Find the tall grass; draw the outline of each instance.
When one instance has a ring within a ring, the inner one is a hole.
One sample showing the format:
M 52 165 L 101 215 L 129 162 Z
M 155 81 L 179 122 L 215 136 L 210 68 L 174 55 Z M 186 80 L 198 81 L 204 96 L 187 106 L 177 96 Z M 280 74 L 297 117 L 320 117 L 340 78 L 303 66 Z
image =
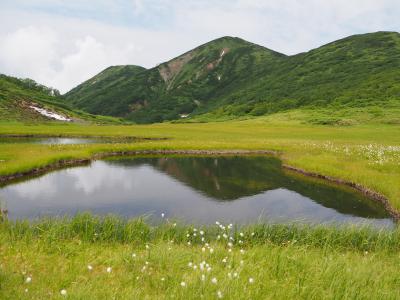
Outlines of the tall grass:
M 378 229 L 366 226 L 362 227 L 358 226 L 307 225 L 295 224 L 288 225 L 276 224 L 257 224 L 245 226 L 232 226 L 230 229 L 228 224 L 224 225 L 225 229 L 221 229 L 222 226 L 212 225 L 197 227 L 181 224 L 167 220 L 157 225 L 153 225 L 146 221 L 145 217 L 133 219 L 126 219 L 115 216 L 100 217 L 85 213 L 71 218 L 54 219 L 43 219 L 34 222 L 22 221 L 6 221 L 0 224 L 0 230 L 8 234 L 11 240 L 24 240 L 41 239 L 50 242 L 78 239 L 85 242 L 94 243 L 134 243 L 139 244 L 150 243 L 167 242 L 172 240 L 177 243 L 185 244 L 189 242 L 193 245 L 202 245 L 201 236 L 193 236 L 193 230 L 204 230 L 204 239 L 225 244 L 224 233 L 235 241 L 243 240 L 242 247 L 249 247 L 266 244 L 283 245 L 304 245 L 316 248 L 358 251 L 400 251 L 400 232 L 399 228 L 391 229 Z

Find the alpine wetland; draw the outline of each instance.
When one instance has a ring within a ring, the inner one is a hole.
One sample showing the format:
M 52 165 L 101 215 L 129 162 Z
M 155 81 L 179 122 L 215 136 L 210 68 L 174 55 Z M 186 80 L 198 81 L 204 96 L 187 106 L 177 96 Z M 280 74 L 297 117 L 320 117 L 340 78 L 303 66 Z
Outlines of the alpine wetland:
M 399 299 L 400 207 L 400 23 L 400 4 L 391 0 L 317 3 L 313 1 L 169 1 L 76 1 L 66 3 L 35 0 L 0 4 L 0 87 L 0 299 Z

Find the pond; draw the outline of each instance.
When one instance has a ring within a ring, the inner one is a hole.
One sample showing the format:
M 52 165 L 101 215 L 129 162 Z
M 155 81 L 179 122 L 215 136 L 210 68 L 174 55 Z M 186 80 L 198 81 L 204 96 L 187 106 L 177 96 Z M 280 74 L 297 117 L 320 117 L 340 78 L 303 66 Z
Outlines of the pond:
M 5 143 L 9 143 L 13 144 L 18 143 L 39 144 L 54 145 L 63 145 L 86 144 L 92 144 L 107 143 L 105 144 L 114 143 L 130 143 L 135 141 L 137 139 L 128 137 L 124 138 L 118 138 L 96 137 L 28 137 L 10 136 L 12 137 L 6 136 L 0 136 L 0 144 Z
M 334 223 L 339 224 L 368 224 L 379 227 L 393 226 L 393 221 L 381 206 L 375 202 L 350 189 L 284 171 L 278 159 L 264 156 L 229 157 L 145 157 L 123 158 L 95 161 L 88 165 L 55 171 L 42 176 L 5 186 L 0 189 L 0 201 L 7 210 L 10 219 L 32 219 L 43 216 L 56 216 L 73 215 L 80 212 L 90 212 L 101 215 L 115 214 L 127 217 L 146 215 L 157 221 L 165 214 L 165 218 L 176 218 L 186 223 L 197 224 L 210 224 L 216 221 L 243 224 L 259 222 L 280 223 L 289 223 L 298 222 L 316 224 Z

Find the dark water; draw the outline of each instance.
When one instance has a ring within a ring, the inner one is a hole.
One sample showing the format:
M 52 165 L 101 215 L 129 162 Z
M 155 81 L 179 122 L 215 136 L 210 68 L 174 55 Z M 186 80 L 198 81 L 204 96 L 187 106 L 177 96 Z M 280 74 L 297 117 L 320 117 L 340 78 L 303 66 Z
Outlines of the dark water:
M 0 199 L 7 210 L 11 219 L 35 218 L 41 216 L 73 215 L 79 212 L 89 211 L 98 214 L 116 214 L 129 217 L 151 214 L 157 219 L 164 213 L 167 218 L 177 218 L 185 222 L 206 224 L 218 221 L 243 224 L 261 221 L 277 223 L 303 222 L 308 223 L 347 223 L 358 224 L 367 222 L 374 226 L 392 226 L 393 222 L 382 208 L 374 202 L 351 190 L 284 172 L 278 159 L 266 157 L 149 157 L 145 158 L 128 158 L 94 162 L 90 165 L 56 171 L 43 176 L 4 187 L 0 191 Z
M 136 140 L 133 138 L 108 138 L 104 137 L 82 138 L 74 138 L 52 137 L 0 137 L 0 143 L 11 143 L 13 144 L 18 143 L 41 144 L 56 144 L 60 145 L 77 144 L 84 144 L 105 143 L 128 143 Z

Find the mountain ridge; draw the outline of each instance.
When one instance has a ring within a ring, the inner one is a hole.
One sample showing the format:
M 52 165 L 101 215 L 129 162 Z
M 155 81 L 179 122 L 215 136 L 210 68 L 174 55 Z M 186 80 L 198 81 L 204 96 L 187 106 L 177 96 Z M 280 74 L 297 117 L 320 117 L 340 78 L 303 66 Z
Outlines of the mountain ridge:
M 148 123 L 179 119 L 181 116 L 207 114 L 214 117 L 225 116 L 261 115 L 294 108 L 312 105 L 366 105 L 388 101 L 396 101 L 400 99 L 398 81 L 400 62 L 400 34 L 396 32 L 382 31 L 373 33 L 355 35 L 338 40 L 309 51 L 290 56 L 280 53 L 236 37 L 221 37 L 199 46 L 155 67 L 148 69 L 130 65 L 108 68 L 64 95 L 65 99 L 74 106 L 91 113 L 118 116 L 140 123 Z M 89 84 L 111 68 L 113 76 L 105 76 L 101 87 L 91 88 Z M 135 68 L 136 72 L 116 72 L 115 68 L 125 68 Z M 373 85 L 378 86 L 374 91 Z

